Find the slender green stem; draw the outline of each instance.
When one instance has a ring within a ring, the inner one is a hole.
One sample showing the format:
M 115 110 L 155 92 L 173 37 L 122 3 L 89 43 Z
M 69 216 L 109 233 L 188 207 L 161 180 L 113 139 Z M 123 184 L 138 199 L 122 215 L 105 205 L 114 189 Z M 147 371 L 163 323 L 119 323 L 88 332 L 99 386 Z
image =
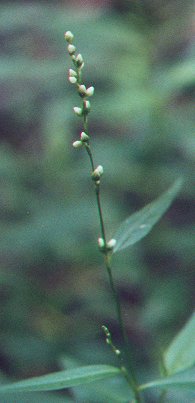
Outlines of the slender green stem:
M 88 132 L 88 119 L 87 114 L 84 114 L 84 130 L 87 134 Z
M 95 167 L 94 163 L 93 158 L 90 147 L 88 143 L 86 143 L 85 148 L 86 146 L 86 150 L 88 154 L 90 161 L 92 169 L 93 172 L 95 168 Z
M 111 263 L 111 254 L 107 247 L 105 226 L 103 216 L 101 204 L 100 193 L 100 180 L 95 180 L 95 190 L 96 198 L 97 202 L 98 212 L 100 223 L 101 234 L 105 247 L 104 252 L 104 260 L 109 279 L 111 289 L 115 303 L 118 320 L 122 335 L 126 352 L 126 356 L 128 357 L 129 361 L 128 370 L 125 366 L 121 366 L 121 370 L 126 378 L 134 393 L 135 401 L 136 403 L 140 403 L 141 399 L 138 388 L 138 384 L 135 376 L 134 371 L 131 366 L 131 362 L 132 360 L 129 351 L 127 333 L 126 335 L 125 327 L 123 322 L 121 305 L 116 288 L 114 282 L 112 274 Z M 84 131 L 88 136 L 88 112 L 85 112 L 85 102 L 86 100 L 84 95 L 83 100 L 83 125 Z M 95 167 L 94 160 L 90 146 L 89 141 L 85 141 L 85 148 L 89 157 L 92 170 L 94 173 Z M 73 58 L 73 62 L 76 69 L 77 75 L 77 87 L 82 84 L 82 76 L 81 69 L 77 65 L 77 64 Z
M 100 184 L 96 184 L 95 186 L 95 190 L 97 202 L 99 216 L 100 222 L 101 231 L 102 237 L 104 241 L 105 246 L 106 244 L 106 236 L 104 223 L 102 211 L 101 205 L 100 194 Z
M 111 263 L 111 255 L 105 248 L 104 260 L 109 279 L 109 281 L 113 297 L 115 302 L 118 320 L 122 335 L 124 343 L 126 356 L 128 357 L 128 366 L 130 371 L 128 373 L 127 368 L 123 367 L 123 372 L 134 393 L 135 398 L 137 403 L 140 403 L 141 401 L 140 395 L 138 389 L 138 385 L 134 371 L 131 365 L 131 357 L 129 351 L 128 340 L 123 321 L 122 315 L 122 311 L 120 302 L 116 288 L 114 282 L 112 274 Z M 95 183 L 95 189 L 99 218 L 100 222 L 101 234 L 106 246 L 106 234 L 103 216 L 101 204 L 100 193 L 100 184 Z M 92 153 L 89 144 L 86 144 L 86 150 L 88 154 L 90 161 L 92 169 L 93 171 L 95 166 Z
M 137 403 L 141 402 L 138 390 L 138 385 L 134 371 L 132 367 L 131 362 L 132 361 L 131 356 L 129 352 L 129 349 L 128 340 L 123 320 L 122 316 L 122 312 L 120 300 L 114 283 L 111 266 L 110 263 L 111 257 L 109 253 L 105 253 L 105 264 L 109 278 L 109 280 L 113 296 L 115 301 L 118 319 L 119 325 L 121 330 L 122 336 L 124 343 L 126 356 L 128 357 L 128 361 L 129 373 L 124 367 L 125 377 L 127 378 L 128 382 L 132 388 L 133 389 L 136 400 Z

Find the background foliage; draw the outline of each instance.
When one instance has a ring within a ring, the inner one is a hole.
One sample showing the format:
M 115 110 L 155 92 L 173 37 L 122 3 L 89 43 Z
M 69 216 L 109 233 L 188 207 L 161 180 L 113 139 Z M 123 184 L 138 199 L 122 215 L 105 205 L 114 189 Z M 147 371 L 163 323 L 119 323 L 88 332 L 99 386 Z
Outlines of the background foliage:
M 107 2 L 0 2 L 0 25 L 1 49 L 0 74 L 1 95 L 0 106 L 1 121 L 0 170 L 0 290 L 1 312 L 0 352 L 2 375 L 19 378 L 42 374 L 61 368 L 71 367 L 76 364 L 111 363 L 114 358 L 105 344 L 101 330 L 101 324 L 108 323 L 119 346 L 120 336 L 107 281 L 97 249 L 98 223 L 93 192 L 88 174 L 88 162 L 84 153 L 73 150 L 71 144 L 78 136 L 80 123 L 71 112 L 78 100 L 67 79 L 67 71 L 70 66 L 63 35 L 67 28 L 74 32 L 78 48 L 85 60 L 85 80 L 95 86 L 90 123 L 97 164 L 103 164 L 105 172 L 102 188 L 106 224 L 111 236 L 122 219 L 156 197 L 180 175 L 184 175 L 184 186 L 177 200 L 166 215 L 148 237 L 124 255 L 120 253 L 114 260 L 114 273 L 123 307 L 131 348 L 142 378 L 155 369 L 159 354 L 190 315 L 192 311 L 194 244 L 193 232 L 194 196 L 193 180 L 195 164 L 193 149 L 195 145 L 192 107 L 195 88 L 191 13 L 192 1 L 126 1 Z M 94 386 L 75 388 L 76 400 L 91 401 L 90 393 L 94 396 Z M 179 399 L 172 395 L 170 402 Z M 108 388 L 106 382 L 104 401 Z M 101 382 L 101 393 L 105 390 Z

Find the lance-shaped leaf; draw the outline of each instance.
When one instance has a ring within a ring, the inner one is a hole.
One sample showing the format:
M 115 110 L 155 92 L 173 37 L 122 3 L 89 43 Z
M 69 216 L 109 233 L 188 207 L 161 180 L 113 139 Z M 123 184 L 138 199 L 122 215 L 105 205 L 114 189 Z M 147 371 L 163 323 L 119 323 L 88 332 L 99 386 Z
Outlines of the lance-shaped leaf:
M 184 369 L 192 367 L 195 363 L 195 313 L 194 313 L 182 330 L 179 332 L 164 354 L 164 364 L 168 374 L 173 374 Z
M 10 392 L 45 391 L 54 390 L 58 390 L 92 382 L 103 379 L 116 376 L 121 373 L 120 369 L 112 366 L 104 365 L 90 365 L 77 368 L 53 373 L 16 382 L 9 384 L 4 385 L 0 387 L 0 393 Z
M 143 390 L 151 388 L 161 388 L 165 389 L 178 388 L 186 389 L 195 391 L 195 367 L 192 368 L 185 371 L 179 372 L 173 376 L 167 377 L 153 381 L 143 385 L 139 386 L 139 390 Z
M 133 214 L 122 223 L 117 231 L 113 237 L 116 241 L 116 244 L 113 250 L 115 253 L 134 244 L 148 234 L 152 228 L 159 220 L 169 207 L 175 197 L 180 189 L 182 180 L 178 179 L 169 189 L 158 198 L 154 201 L 150 203 L 143 208 L 139 211 Z

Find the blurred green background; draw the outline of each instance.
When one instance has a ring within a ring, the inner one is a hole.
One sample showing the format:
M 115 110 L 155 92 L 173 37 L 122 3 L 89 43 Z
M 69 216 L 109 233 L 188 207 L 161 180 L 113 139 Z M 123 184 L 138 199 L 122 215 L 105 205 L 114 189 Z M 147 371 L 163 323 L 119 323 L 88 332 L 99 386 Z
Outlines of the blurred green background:
M 111 238 L 121 220 L 159 195 L 181 174 L 185 179 L 182 191 L 173 205 L 151 234 L 129 251 L 122 252 L 115 257 L 113 272 L 122 304 L 132 353 L 141 377 L 147 379 L 158 370 L 159 351 L 163 350 L 190 315 L 193 309 L 194 251 L 194 191 L 195 145 L 193 107 L 195 88 L 192 13 L 193 1 L 133 0 L 95 1 L 2 1 L 0 5 L 0 29 L 1 45 L 0 78 L 1 93 L 0 106 L 1 123 L 0 138 L 0 296 L 1 310 L 0 357 L 2 377 L 19 378 L 37 375 L 80 364 L 114 363 L 114 357 L 105 343 L 101 328 L 102 324 L 108 324 L 116 343 L 120 346 L 121 340 L 107 277 L 97 247 L 99 228 L 93 189 L 89 174 L 89 163 L 85 153 L 72 149 L 72 141 L 77 139 L 82 126 L 80 120 L 74 116 L 72 108 L 79 105 L 80 100 L 67 79 L 67 71 L 71 65 L 64 39 L 64 31 L 71 30 L 75 35 L 75 43 L 85 60 L 84 77 L 85 83 L 96 87 L 90 117 L 90 127 L 96 163 L 104 166 L 105 173 L 102 184 L 102 198 L 107 231 Z M 114 402 L 120 387 L 111 398 L 108 382 L 97 387 L 95 398 L 93 387 L 79 388 L 67 393 L 67 401 L 98 402 Z M 149 396 L 149 402 L 155 401 L 155 397 Z M 180 401 L 173 395 L 170 401 Z

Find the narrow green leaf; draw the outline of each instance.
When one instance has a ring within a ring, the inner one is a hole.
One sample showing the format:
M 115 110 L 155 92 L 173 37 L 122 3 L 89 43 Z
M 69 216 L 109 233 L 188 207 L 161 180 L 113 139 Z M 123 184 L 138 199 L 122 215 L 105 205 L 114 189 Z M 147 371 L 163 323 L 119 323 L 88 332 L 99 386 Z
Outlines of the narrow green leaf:
M 144 384 L 139 387 L 139 390 L 143 390 L 151 388 L 162 388 L 166 389 L 175 388 L 181 388 L 193 390 L 195 391 L 195 367 L 192 368 L 178 373 L 172 376 L 160 379 Z
M 40 403 L 38 402 L 45 403 L 76 403 L 71 398 L 64 395 L 62 396 L 58 395 L 53 392 L 48 392 L 45 391 L 41 392 L 25 392 L 21 393 L 19 392 L 15 392 L 11 393 L 11 397 L 9 392 L 1 394 L 1 399 L 0 401 L 3 403 Z
M 71 387 L 92 382 L 110 377 L 112 377 L 120 374 L 120 369 L 112 366 L 104 365 L 91 365 L 77 368 L 58 372 L 47 375 L 36 377 L 21 381 L 10 384 L 4 385 L 0 387 L 0 393 L 11 392 L 44 391 L 53 390 L 57 390 Z
M 147 205 L 139 211 L 133 214 L 122 223 L 113 238 L 116 239 L 116 244 L 114 248 L 114 253 L 128 247 L 134 244 L 148 234 L 154 225 L 156 223 L 160 220 L 161 216 L 166 212 L 170 205 L 180 189 L 182 180 L 178 179 L 170 188 L 157 199 Z
M 167 371 L 169 375 L 170 375 L 188 368 L 192 367 L 195 363 L 195 312 L 184 327 L 174 339 L 164 354 L 164 364 Z

